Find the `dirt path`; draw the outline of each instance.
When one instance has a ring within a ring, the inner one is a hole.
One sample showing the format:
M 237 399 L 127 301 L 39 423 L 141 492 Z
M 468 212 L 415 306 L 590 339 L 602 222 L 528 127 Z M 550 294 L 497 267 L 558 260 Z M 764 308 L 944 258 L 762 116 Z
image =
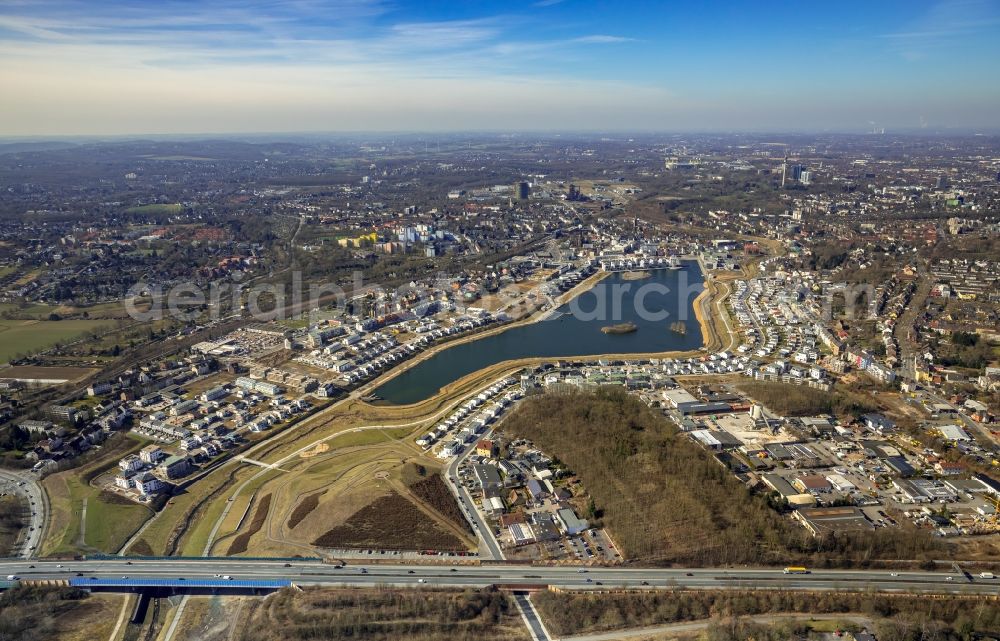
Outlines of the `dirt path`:
M 458 539 L 467 545 L 470 550 L 474 550 L 478 548 L 479 542 L 471 538 L 468 532 L 456 524 L 445 518 L 434 509 L 425 503 L 403 483 L 392 478 L 389 483 L 400 495 L 405 497 L 411 501 L 417 508 L 441 527 L 455 535 Z

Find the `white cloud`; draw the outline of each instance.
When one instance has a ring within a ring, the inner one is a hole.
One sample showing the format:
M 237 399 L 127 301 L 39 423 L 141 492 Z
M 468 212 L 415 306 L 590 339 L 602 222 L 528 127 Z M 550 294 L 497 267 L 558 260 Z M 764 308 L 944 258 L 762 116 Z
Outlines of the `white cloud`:
M 892 50 L 904 58 L 912 61 L 924 59 L 929 51 L 996 28 L 1000 23 L 1000 13 L 997 9 L 998 5 L 990 0 L 943 0 L 933 5 L 924 13 L 912 19 L 895 31 L 884 34 L 880 37 L 887 42 Z
M 608 44 L 636 41 L 635 39 L 626 37 L 610 35 L 596 34 L 597 35 L 592 35 L 575 38 L 571 41 L 581 43 Z

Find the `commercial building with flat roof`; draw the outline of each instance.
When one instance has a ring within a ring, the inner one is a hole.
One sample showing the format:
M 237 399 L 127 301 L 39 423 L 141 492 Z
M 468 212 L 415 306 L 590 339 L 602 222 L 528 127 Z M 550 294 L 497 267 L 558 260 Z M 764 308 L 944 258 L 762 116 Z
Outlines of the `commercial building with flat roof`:
M 588 528 L 588 521 L 579 518 L 571 508 L 563 508 L 557 511 L 557 516 L 566 534 L 572 536 L 580 533 Z
M 793 516 L 815 536 L 828 533 L 855 531 L 868 531 L 875 528 L 860 509 L 852 507 L 830 507 L 802 508 L 793 513 Z

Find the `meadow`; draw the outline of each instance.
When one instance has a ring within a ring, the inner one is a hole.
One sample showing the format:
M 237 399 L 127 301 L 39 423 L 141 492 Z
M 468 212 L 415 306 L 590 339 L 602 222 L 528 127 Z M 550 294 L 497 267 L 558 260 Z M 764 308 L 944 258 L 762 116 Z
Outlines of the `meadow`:
M 7 362 L 16 357 L 47 349 L 57 344 L 80 338 L 90 332 L 110 325 L 106 320 L 53 320 L 0 320 L 0 363 Z

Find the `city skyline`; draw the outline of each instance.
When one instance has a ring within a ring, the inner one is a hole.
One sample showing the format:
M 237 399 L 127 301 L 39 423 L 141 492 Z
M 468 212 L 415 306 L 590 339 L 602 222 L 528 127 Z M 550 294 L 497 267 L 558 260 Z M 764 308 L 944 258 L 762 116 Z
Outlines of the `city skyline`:
M 571 0 L 506 3 L 390 3 L 377 0 L 278 3 L 190 2 L 142 3 L 117 1 L 100 4 L 54 0 L 7 3 L 0 11 L 1 82 L 8 88 L 0 99 L 2 136 L 111 135 L 329 131 L 789 131 L 956 130 L 990 133 L 1000 128 L 1000 90 L 995 65 L 1000 49 L 1000 9 L 979 0 L 863 5 L 761 7 L 751 3 L 675 6 L 636 2 L 625 6 Z

